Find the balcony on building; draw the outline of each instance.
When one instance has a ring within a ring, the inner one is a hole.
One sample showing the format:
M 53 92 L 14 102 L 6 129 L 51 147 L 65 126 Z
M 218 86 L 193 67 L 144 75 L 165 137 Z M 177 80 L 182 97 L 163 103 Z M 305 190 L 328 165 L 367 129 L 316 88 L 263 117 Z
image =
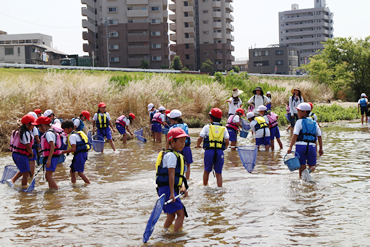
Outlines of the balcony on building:
M 226 2 L 225 5 L 226 11 L 229 12 L 233 12 L 234 10 L 234 8 L 230 3 Z
M 176 12 L 176 5 L 174 4 L 170 4 L 169 6 L 169 10 L 174 11 L 172 12 Z
M 88 43 L 95 43 L 95 39 L 93 35 L 92 35 L 87 32 L 83 32 L 83 36 L 82 34 L 83 40 L 90 42 Z
M 176 32 L 177 28 L 177 27 L 176 23 L 170 23 L 170 30 L 174 32 Z
M 85 19 L 83 20 L 82 21 L 82 27 L 85 28 L 86 28 L 92 31 L 93 32 L 95 32 L 95 27 L 93 23 L 86 19 Z
M 176 22 L 176 14 L 170 14 L 169 16 L 169 20 L 174 21 L 172 22 Z
M 215 8 L 221 8 L 222 6 L 221 1 L 213 1 L 212 3 L 212 7 Z
M 148 0 L 126 0 L 126 4 L 129 5 L 146 5 L 148 4 Z
M 130 33 L 126 34 L 128 35 L 128 42 L 149 42 L 149 33 L 145 32 L 132 32 L 134 33 Z
M 232 14 L 228 13 L 225 14 L 226 19 L 233 22 L 234 20 L 234 18 Z
M 222 28 L 222 22 L 213 22 L 213 28 Z
M 195 39 L 190 37 L 188 38 L 184 38 L 184 44 L 193 44 L 195 41 Z
M 229 30 L 234 31 L 234 26 L 230 23 L 226 23 L 226 29 Z
M 95 5 L 94 0 L 81 0 L 82 5 L 83 4 L 87 4 L 86 5 L 91 7 L 94 8 L 94 3 Z
M 182 8 L 183 12 L 186 12 L 191 16 L 195 15 L 194 14 L 194 7 L 192 6 L 183 6 Z
M 175 34 L 170 34 L 170 40 L 175 42 L 176 40 L 177 42 L 177 35 Z
M 86 52 L 90 52 L 94 51 L 94 47 L 89 44 L 84 43 L 83 46 L 83 51 Z
M 213 18 L 221 18 L 222 16 L 222 12 L 220 11 L 214 11 L 212 14 Z
M 216 39 L 222 39 L 222 35 L 223 37 L 222 32 L 219 33 L 213 33 L 213 38 Z
M 148 30 L 149 28 L 149 23 L 148 21 L 145 23 L 141 23 L 143 22 L 137 23 L 135 22 L 127 23 L 127 29 L 130 30 Z
M 95 20 L 95 13 L 94 13 L 89 9 L 85 7 L 82 7 L 81 10 L 82 17 L 83 16 L 87 17 L 93 20 Z
M 190 33 L 188 34 L 192 37 L 194 37 L 195 29 L 194 27 L 186 27 L 183 29 L 183 33 Z
M 150 49 L 149 45 L 129 45 L 128 48 L 128 54 L 131 55 L 141 54 L 146 55 L 150 53 Z
M 130 18 L 135 18 L 148 17 L 149 15 L 149 14 L 148 10 L 128 10 L 127 13 L 127 17 Z

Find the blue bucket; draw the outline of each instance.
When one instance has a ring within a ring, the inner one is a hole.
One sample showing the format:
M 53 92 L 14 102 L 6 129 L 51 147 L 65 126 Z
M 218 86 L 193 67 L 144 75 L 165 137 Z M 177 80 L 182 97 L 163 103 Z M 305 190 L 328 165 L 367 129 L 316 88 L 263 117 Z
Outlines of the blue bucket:
M 169 130 L 169 128 L 163 127 L 162 128 L 162 133 L 166 135 L 168 134 Z
M 257 157 L 258 150 L 258 146 L 254 145 L 255 146 L 239 146 L 237 149 L 242 163 L 246 170 L 251 174 L 255 166 Z
M 92 138 L 92 142 L 94 151 L 97 152 L 102 152 L 104 148 L 104 145 L 105 141 L 104 137 L 98 135 L 94 135 Z
M 241 138 L 247 138 L 248 134 L 248 132 L 244 130 L 241 130 L 240 135 Z
M 287 155 L 288 155 L 287 153 L 284 157 L 284 164 L 286 164 L 290 170 L 291 171 L 297 170 L 300 169 L 300 163 L 299 159 L 300 157 L 298 153 L 296 152 L 294 152 L 294 153 L 299 156 L 296 156 L 287 160 L 285 160 Z

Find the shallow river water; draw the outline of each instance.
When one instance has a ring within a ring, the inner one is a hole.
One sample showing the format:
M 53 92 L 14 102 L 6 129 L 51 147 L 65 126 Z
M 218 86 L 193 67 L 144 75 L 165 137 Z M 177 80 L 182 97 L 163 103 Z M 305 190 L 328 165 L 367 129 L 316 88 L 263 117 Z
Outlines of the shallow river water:
M 242 167 L 237 151 L 225 151 L 225 163 L 223 171 L 224 187 L 220 189 L 216 188 L 216 179 L 210 174 L 210 185 L 206 187 L 202 186 L 203 163 L 203 149 L 193 149 L 194 162 L 191 166 L 189 197 L 182 199 L 188 210 L 189 217 L 184 220 L 183 232 L 175 234 L 162 228 L 166 216 L 162 214 L 147 246 L 243 246 L 247 245 L 266 246 L 370 246 L 370 199 L 369 190 L 370 166 L 369 149 L 367 145 L 370 135 L 368 128 L 356 123 L 342 123 L 323 128 L 324 154 L 319 160 L 317 171 L 311 175 L 316 183 L 307 183 L 299 180 L 297 171 L 291 173 L 282 162 L 290 139 L 285 131 L 281 130 L 284 150 L 276 150 L 272 153 L 259 152 L 256 167 L 251 175 Z M 91 151 L 84 170 L 92 183 L 86 187 L 79 178 L 76 186 L 71 186 L 69 173 L 70 155 L 64 164 L 58 166 L 54 176 L 60 188 L 57 192 L 49 190 L 47 182 L 42 180 L 40 174 L 35 189 L 32 193 L 19 192 L 20 180 L 16 184 L 15 189 L 0 183 L 0 246 L 141 246 L 143 233 L 154 204 L 158 197 L 155 189 L 155 163 L 157 154 L 165 144 L 154 144 L 151 140 L 145 144 L 132 139 L 124 147 L 120 141 L 116 141 L 117 151 L 113 153 L 108 144 L 104 155 Z M 0 155 L 0 170 L 1 174 L 6 164 L 12 164 L 10 153 Z M 192 129 L 192 148 L 201 129 Z M 239 139 L 239 145 L 250 145 L 253 139 Z

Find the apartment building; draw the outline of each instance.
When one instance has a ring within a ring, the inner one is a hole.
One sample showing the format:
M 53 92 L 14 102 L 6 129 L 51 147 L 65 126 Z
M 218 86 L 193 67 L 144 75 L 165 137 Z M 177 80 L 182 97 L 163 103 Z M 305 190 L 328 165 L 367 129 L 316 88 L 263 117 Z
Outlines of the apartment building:
M 278 74 L 295 75 L 298 73 L 296 71 L 300 65 L 299 60 L 299 56 L 300 52 L 299 48 L 295 47 L 289 47 L 281 45 L 271 45 L 265 48 L 261 48 L 249 49 L 249 73 L 268 74 Z
M 86 6 L 82 8 L 82 15 L 86 18 L 82 20 L 82 26 L 87 29 L 83 33 L 83 39 L 88 42 L 83 45 L 83 50 L 93 57 L 97 66 L 120 67 L 139 68 L 143 59 L 148 60 L 150 68 L 157 69 L 169 65 L 169 48 L 168 21 L 167 0 L 80 0 Z
M 279 12 L 279 43 L 283 45 L 297 47 L 300 49 L 300 63 L 305 64 L 309 62 L 309 57 L 316 54 L 325 47 L 320 43 L 334 37 L 333 18 L 334 14 L 326 5 L 326 0 L 314 0 L 314 8 L 306 9 L 299 9 L 298 4 L 292 4 L 292 7 L 290 11 Z
M 170 0 L 174 3 L 169 5 L 169 9 L 175 14 L 169 14 L 169 19 L 175 23 L 170 23 L 170 30 L 175 33 L 170 35 L 170 40 L 176 44 L 171 44 L 170 49 L 179 56 L 184 66 L 191 70 L 199 70 L 202 64 L 208 59 L 212 61 L 214 65 L 214 69 L 217 71 L 231 70 L 232 66 L 232 62 L 236 59 L 231 55 L 235 48 L 231 45 L 235 37 L 231 34 L 234 30 L 232 23 L 234 21 L 233 12 L 232 0 Z

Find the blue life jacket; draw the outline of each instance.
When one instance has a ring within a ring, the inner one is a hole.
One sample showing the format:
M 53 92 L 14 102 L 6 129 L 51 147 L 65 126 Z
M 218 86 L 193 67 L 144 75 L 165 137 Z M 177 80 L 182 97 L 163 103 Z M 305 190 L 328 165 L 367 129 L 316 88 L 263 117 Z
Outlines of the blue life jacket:
M 366 107 L 366 98 L 361 98 L 360 101 L 360 106 L 362 107 Z
M 82 131 L 83 130 L 85 126 L 84 123 L 80 118 L 76 117 L 77 118 L 72 118 L 73 123 L 74 121 L 74 120 L 78 119 L 80 121 L 80 125 L 76 128 L 76 131 Z
M 109 127 L 109 122 L 107 116 L 106 112 L 105 114 L 104 112 L 103 115 L 100 115 L 99 111 L 97 114 L 96 127 L 99 129 L 107 129 L 105 128 Z
M 149 114 L 150 118 L 151 123 L 154 115 L 154 114 L 158 112 L 158 110 L 153 110 L 155 111 L 151 111 Z
M 163 168 L 163 160 L 164 156 L 169 154 L 171 152 L 175 154 L 177 158 L 177 162 L 175 170 L 175 174 L 174 187 L 177 188 L 181 187 L 184 182 L 186 189 L 188 188 L 187 181 L 184 175 L 185 173 L 185 163 L 183 155 L 170 149 L 166 151 L 161 151 L 158 156 L 156 163 L 156 183 L 159 187 L 168 186 L 169 184 L 168 168 Z
M 188 129 L 188 125 L 185 123 L 181 123 L 183 124 L 174 124 L 171 128 L 171 129 L 177 127 L 178 127 L 184 130 L 186 134 L 189 134 Z M 190 137 L 187 137 L 186 139 L 185 146 L 189 146 L 191 145 L 191 141 Z
M 302 121 L 302 129 L 299 134 L 297 141 L 301 141 L 309 143 L 315 143 L 316 141 L 316 136 L 317 124 L 313 119 L 309 118 L 303 118 Z

